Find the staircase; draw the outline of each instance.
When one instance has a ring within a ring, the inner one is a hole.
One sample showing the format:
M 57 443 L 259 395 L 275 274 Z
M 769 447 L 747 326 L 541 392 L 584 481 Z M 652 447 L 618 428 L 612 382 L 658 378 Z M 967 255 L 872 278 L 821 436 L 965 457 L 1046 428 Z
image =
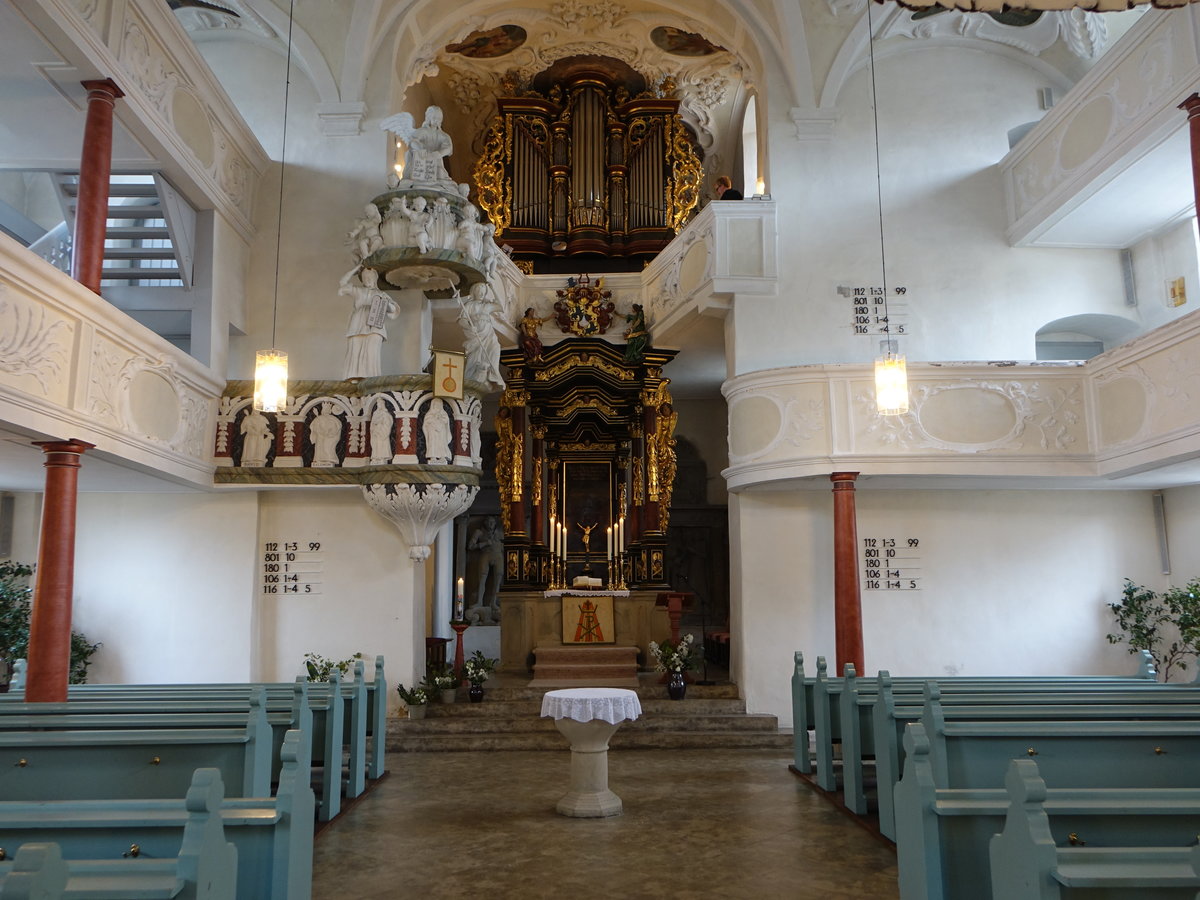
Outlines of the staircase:
M 666 686 L 657 684 L 655 675 L 636 689 L 644 712 L 638 720 L 623 723 L 610 743 L 614 749 L 732 749 L 753 748 L 784 749 L 792 747 L 791 734 L 780 733 L 776 716 L 748 714 L 735 685 L 688 686 L 686 700 L 676 702 L 666 699 Z M 425 719 L 391 718 L 388 723 L 386 745 L 389 752 L 469 751 L 474 750 L 562 750 L 568 746 L 551 719 L 540 717 L 542 689 L 523 687 L 489 688 L 482 703 L 466 703 L 466 688 L 459 689 L 457 703 L 428 705 Z
M 110 183 L 102 286 L 123 285 L 169 287 L 190 287 L 196 214 L 183 198 L 157 173 L 113 174 Z M 68 229 L 74 221 L 78 192 L 78 173 L 58 172 L 53 176 Z

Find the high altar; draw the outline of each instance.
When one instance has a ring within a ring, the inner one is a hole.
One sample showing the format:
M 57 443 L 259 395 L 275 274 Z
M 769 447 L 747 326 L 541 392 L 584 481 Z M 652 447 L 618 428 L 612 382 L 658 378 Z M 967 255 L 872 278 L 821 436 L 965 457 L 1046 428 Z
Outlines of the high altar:
M 578 336 L 544 348 L 527 345 L 501 354 L 510 373 L 497 416 L 497 473 L 505 538 L 504 618 L 501 633 L 501 670 L 523 673 L 532 667 L 535 647 L 635 646 L 642 666 L 647 664 L 650 640 L 666 637 L 666 617 L 654 607 L 659 592 L 666 589 L 664 559 L 676 462 L 674 433 L 676 418 L 663 368 L 676 352 L 634 345 L 639 354 L 598 337 Z M 606 330 L 614 312 L 603 290 L 584 279 L 561 295 L 554 308 L 565 330 Z

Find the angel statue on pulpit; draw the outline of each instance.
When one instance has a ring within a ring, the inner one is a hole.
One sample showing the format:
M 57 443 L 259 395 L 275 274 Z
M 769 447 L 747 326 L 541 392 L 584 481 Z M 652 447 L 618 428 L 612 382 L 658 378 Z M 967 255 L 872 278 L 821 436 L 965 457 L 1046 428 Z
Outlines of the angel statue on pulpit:
M 385 119 L 379 124 L 382 129 L 395 133 L 404 143 L 406 148 L 401 187 L 411 182 L 415 185 L 437 186 L 455 193 L 459 193 L 459 187 L 450 177 L 442 160 L 453 152 L 452 139 L 442 128 L 443 114 L 440 107 L 431 104 L 426 110 L 424 123 L 417 129 L 413 116 L 407 112 L 401 112 Z

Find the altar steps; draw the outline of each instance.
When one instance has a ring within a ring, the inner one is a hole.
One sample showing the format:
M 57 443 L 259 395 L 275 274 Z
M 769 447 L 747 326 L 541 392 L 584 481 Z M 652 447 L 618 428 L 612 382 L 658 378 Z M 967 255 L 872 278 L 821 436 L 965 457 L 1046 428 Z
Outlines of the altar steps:
M 784 749 L 791 746 L 791 735 L 780 733 L 776 716 L 748 714 L 733 685 L 689 686 L 685 701 L 665 700 L 666 686 L 644 684 L 638 691 L 644 714 L 636 721 L 623 723 L 610 744 L 613 749 L 726 749 L 759 748 Z M 457 703 L 429 705 L 425 719 L 389 719 L 386 748 L 393 752 L 428 752 L 486 750 L 553 750 L 566 748 L 565 738 L 559 733 L 552 720 L 540 717 L 542 690 L 527 688 L 500 688 L 489 690 L 483 703 L 469 704 L 462 689 Z

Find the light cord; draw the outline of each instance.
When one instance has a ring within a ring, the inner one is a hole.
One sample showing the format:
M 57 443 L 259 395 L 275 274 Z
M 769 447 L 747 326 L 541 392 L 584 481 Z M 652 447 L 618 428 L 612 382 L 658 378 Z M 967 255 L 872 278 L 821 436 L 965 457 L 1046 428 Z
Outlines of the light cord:
M 283 109 L 281 148 L 281 163 L 278 206 L 278 220 L 276 240 L 276 250 L 273 303 L 271 348 L 276 347 L 276 334 L 278 299 L 284 188 L 286 169 L 287 126 L 290 85 L 290 66 L 292 54 L 294 15 L 294 0 L 289 3 L 289 23 L 287 37 L 287 50 L 285 70 L 285 89 Z
M 879 125 L 874 52 L 874 32 L 871 7 L 874 0 L 867 0 L 867 13 L 869 50 L 871 98 L 872 104 L 877 184 L 877 198 L 879 225 L 879 236 L 881 260 L 881 281 L 883 293 L 883 300 L 886 341 L 887 347 L 886 358 L 890 359 L 893 355 L 893 344 L 890 317 L 888 307 L 888 293 L 886 281 L 886 259 L 882 194 L 881 159 L 879 137 Z

